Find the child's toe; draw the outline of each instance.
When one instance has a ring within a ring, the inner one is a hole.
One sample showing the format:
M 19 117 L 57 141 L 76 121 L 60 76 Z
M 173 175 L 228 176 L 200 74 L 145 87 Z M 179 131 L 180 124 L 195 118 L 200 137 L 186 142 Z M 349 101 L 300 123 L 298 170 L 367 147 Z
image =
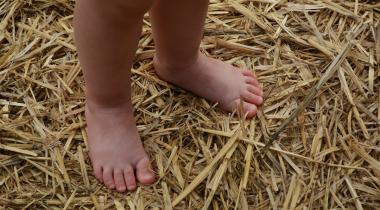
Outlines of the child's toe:
M 263 100 L 262 96 L 251 93 L 253 92 L 248 91 L 246 92 L 242 95 L 243 98 L 246 102 L 254 104 L 259 106 L 260 105 L 262 104 Z
M 248 119 L 254 117 L 257 113 L 258 108 L 257 107 L 255 104 L 247 102 L 248 101 L 242 101 L 239 99 L 234 100 L 235 108 L 244 112 L 244 117 Z M 238 107 L 243 106 L 240 108 Z
M 139 182 L 143 184 L 150 184 L 154 182 L 155 180 L 155 175 L 152 170 L 150 166 L 150 163 L 148 158 L 143 158 L 137 163 L 136 168 L 136 175 Z
M 259 96 L 263 96 L 263 92 L 262 89 L 256 86 L 248 85 L 247 88 L 247 90 L 254 94 Z
M 129 191 L 132 191 L 136 189 L 136 181 L 133 168 L 131 167 L 133 166 L 128 165 L 124 170 L 124 177 L 126 186 Z
M 103 172 L 103 180 L 105 185 L 110 189 L 114 189 L 115 187 L 115 185 L 113 177 L 113 169 L 109 167 L 104 167 Z
M 245 112 L 245 116 L 247 119 L 254 118 L 252 117 L 256 116 L 258 108 L 256 108 L 258 107 L 254 104 L 249 103 L 245 102 L 244 101 L 243 106 Z
M 103 176 L 102 167 L 99 165 L 94 165 L 93 168 L 95 177 L 97 178 L 100 183 L 103 183 Z
M 244 76 L 249 76 L 255 78 L 256 78 L 256 76 L 252 71 L 248 70 L 243 70 L 242 73 Z
M 113 173 L 114 173 L 114 181 L 116 186 L 116 190 L 120 192 L 125 192 L 126 188 L 126 185 L 124 179 L 124 174 L 122 169 L 118 168 L 116 168 Z
M 259 83 L 256 78 L 249 76 L 245 76 L 244 79 L 245 83 L 256 86 L 259 86 Z

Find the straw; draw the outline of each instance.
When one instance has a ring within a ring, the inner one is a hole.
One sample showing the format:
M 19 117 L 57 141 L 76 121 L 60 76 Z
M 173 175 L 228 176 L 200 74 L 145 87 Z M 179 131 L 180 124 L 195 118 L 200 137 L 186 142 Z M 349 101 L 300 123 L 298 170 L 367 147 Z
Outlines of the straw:
M 335 209 L 380 209 L 380 91 L 380 4 L 376 1 L 300 0 L 289 1 L 281 0 L 224 1 L 211 0 L 206 20 L 204 37 L 200 50 L 207 55 L 243 69 L 253 70 L 264 89 L 265 103 L 259 109 L 258 116 L 250 121 L 243 121 L 241 109 L 229 114 L 219 109 L 217 104 L 201 98 L 159 79 L 155 73 L 152 60 L 155 50 L 149 15 L 144 16 L 143 29 L 132 70 L 133 106 L 138 130 L 157 176 L 157 182 L 149 186 L 139 185 L 135 192 L 121 193 L 107 189 L 95 179 L 88 153 L 88 137 L 86 133 L 84 81 L 73 36 L 73 18 L 74 0 L 42 0 L 36 1 L 0 0 L 0 209 L 155 209 Z M 176 44 L 181 45 L 188 40 L 181 40 Z

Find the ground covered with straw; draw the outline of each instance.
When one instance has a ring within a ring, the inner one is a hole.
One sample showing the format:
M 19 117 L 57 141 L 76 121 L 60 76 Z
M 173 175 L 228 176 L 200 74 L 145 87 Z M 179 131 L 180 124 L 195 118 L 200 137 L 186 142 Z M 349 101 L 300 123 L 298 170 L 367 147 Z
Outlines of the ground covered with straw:
M 211 1 L 202 48 L 203 53 L 240 67 L 252 69 L 257 75 L 265 91 L 265 103 L 257 117 L 251 121 L 242 121 L 238 114 L 231 115 L 224 113 L 213 104 L 158 79 L 154 73 L 152 65 L 154 46 L 148 15 L 146 16 L 132 77 L 134 92 L 133 101 L 139 130 L 158 177 L 157 182 L 151 186 L 140 186 L 135 192 L 122 194 L 108 190 L 97 182 L 93 175 L 88 157 L 84 114 L 84 83 L 73 40 L 73 0 L 0 0 L 0 209 L 303 209 L 380 209 L 380 85 L 380 26 L 380 5 L 378 1 L 310 0 L 294 0 Z

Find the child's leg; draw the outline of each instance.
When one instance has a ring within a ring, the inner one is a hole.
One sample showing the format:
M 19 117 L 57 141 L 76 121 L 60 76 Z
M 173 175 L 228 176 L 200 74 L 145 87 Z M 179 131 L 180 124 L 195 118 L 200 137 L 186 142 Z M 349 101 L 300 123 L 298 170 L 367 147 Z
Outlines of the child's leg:
M 249 70 L 239 71 L 236 68 L 222 62 L 207 57 L 199 53 L 199 47 L 202 36 L 204 23 L 207 11 L 208 4 L 208 0 L 159 0 L 153 7 L 150 12 L 153 26 L 153 31 L 156 47 L 155 67 L 158 75 L 163 79 L 175 84 L 196 94 L 218 103 L 224 109 L 228 111 L 232 111 L 242 98 L 245 112 L 250 117 L 254 116 L 257 111 L 257 106 L 261 105 L 262 101 L 262 91 L 254 75 Z
M 136 187 L 136 179 L 142 183 L 146 184 L 154 182 L 154 175 L 149 166 L 149 159 L 144 150 L 138 134 L 132 111 L 130 83 L 130 70 L 138 43 L 144 13 L 150 8 L 152 0 L 79 0 L 76 5 L 74 22 L 75 30 L 75 39 L 86 82 L 86 117 L 88 128 L 90 156 L 93 165 L 95 176 L 109 188 L 115 188 L 119 191 L 132 190 Z

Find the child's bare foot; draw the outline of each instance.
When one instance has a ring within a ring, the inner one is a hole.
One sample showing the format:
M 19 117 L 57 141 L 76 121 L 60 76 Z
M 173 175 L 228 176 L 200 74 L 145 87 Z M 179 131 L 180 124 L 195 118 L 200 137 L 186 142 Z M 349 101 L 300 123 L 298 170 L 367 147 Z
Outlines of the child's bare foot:
M 223 109 L 230 112 L 237 108 L 240 103 L 241 98 L 243 101 L 243 107 L 247 117 L 252 117 L 256 115 L 257 111 L 257 107 L 263 103 L 263 93 L 255 76 L 251 71 L 247 70 L 242 71 L 230 65 L 215 59 L 210 58 L 200 53 L 197 61 L 187 66 L 173 65 L 169 62 L 165 63 L 161 62 L 159 59 L 155 58 L 154 63 L 157 75 L 162 79 L 194 93 L 213 102 L 218 102 L 219 106 Z
M 118 106 L 110 108 L 106 108 L 92 104 L 87 102 L 86 112 L 87 126 L 87 131 L 89 138 L 89 153 L 96 178 L 110 189 L 115 189 L 120 192 L 128 190 L 133 190 L 137 187 L 136 180 L 143 184 L 151 184 L 155 179 L 154 174 L 150 168 L 149 158 L 145 152 L 137 130 L 132 111 L 132 107 L 130 103 L 125 105 Z

